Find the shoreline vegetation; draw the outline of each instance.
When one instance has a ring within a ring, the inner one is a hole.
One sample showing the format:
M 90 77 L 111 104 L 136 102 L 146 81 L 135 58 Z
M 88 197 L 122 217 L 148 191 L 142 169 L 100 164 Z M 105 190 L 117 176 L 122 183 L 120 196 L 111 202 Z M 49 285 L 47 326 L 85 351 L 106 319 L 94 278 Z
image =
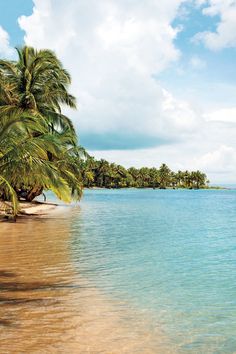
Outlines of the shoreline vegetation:
M 103 159 L 99 160 L 95 160 L 93 157 L 87 156 L 85 161 L 80 161 L 80 171 L 81 171 L 83 187 L 87 188 L 91 188 L 95 187 L 100 188 L 116 189 L 121 188 L 142 188 L 165 189 L 176 189 L 180 188 L 189 189 L 197 189 L 210 188 L 206 174 L 200 171 L 182 171 L 174 172 L 164 163 L 158 168 L 154 167 L 150 168 L 146 167 L 139 168 L 131 167 L 127 169 L 123 166 L 111 163 Z
M 206 175 L 199 171 L 184 171 L 172 172 L 165 163 L 158 168 L 138 168 L 131 167 L 127 169 L 120 165 L 102 159 L 98 161 L 89 155 L 83 147 L 79 146 L 76 131 L 69 117 L 63 115 L 63 108 L 68 107 L 76 110 L 76 98 L 68 92 L 71 81 L 71 77 L 53 52 L 49 50 L 37 50 L 26 46 L 17 50 L 18 57 L 17 61 L 0 60 L 0 192 L 1 214 L 7 209 L 7 215 L 12 215 L 13 219 L 24 210 L 22 201 L 31 202 L 45 191 L 50 190 L 61 200 L 67 203 L 80 200 L 84 188 L 150 188 L 169 189 L 184 188 L 193 189 L 210 188 Z
M 73 200 L 80 200 L 82 193 L 82 186 L 81 181 L 78 177 L 80 174 L 78 161 L 85 152 L 78 144 L 77 136 L 71 120 L 63 114 L 62 109 L 66 107 L 76 109 L 76 98 L 68 92 L 71 81 L 71 77 L 53 52 L 49 50 L 38 50 L 27 46 L 17 49 L 18 61 L 0 60 L 0 201 L 7 207 L 11 206 L 11 212 L 14 218 L 20 212 L 20 200 L 31 202 L 45 190 L 51 190 L 61 200 L 68 203 Z
M 179 188 L 168 187 L 163 190 L 183 190 L 187 189 L 192 190 L 232 190 L 233 188 L 226 187 L 220 186 L 206 186 L 198 189 L 196 188 L 183 188 L 179 187 Z M 161 190 L 161 188 L 145 187 L 131 187 L 115 188 L 99 187 L 93 186 L 95 187 L 85 187 L 84 190 L 105 190 L 128 189 L 157 189 Z

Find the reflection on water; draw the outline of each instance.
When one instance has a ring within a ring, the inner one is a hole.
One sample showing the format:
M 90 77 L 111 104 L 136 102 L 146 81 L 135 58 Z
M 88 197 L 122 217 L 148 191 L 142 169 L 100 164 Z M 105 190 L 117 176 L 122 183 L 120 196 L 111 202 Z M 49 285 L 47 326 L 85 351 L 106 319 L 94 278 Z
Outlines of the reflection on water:
M 76 270 L 73 265 L 71 253 L 71 235 L 70 231 L 74 213 L 79 213 L 78 209 L 63 209 L 46 218 L 30 219 L 22 219 L 16 224 L 0 223 L 0 353 L 7 353 L 148 353 L 168 353 L 173 351 L 167 349 L 163 335 L 159 329 L 151 329 L 147 320 L 140 315 L 128 309 L 125 303 L 115 303 L 107 298 Z

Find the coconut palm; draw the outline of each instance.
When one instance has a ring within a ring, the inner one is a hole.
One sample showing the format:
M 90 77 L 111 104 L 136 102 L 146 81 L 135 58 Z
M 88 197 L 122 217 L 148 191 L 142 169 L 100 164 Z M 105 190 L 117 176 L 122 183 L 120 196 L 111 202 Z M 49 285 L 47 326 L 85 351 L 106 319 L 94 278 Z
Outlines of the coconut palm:
M 169 188 L 206 188 L 208 182 L 205 174 L 199 171 L 181 171 L 175 172 L 171 171 L 167 165 L 163 164 L 158 168 L 153 167 L 151 168 L 143 167 L 139 169 L 134 167 L 127 169 L 120 165 L 114 163 L 110 163 L 103 159 L 96 161 L 92 156 L 87 156 L 87 158 L 80 160 L 80 166 L 82 178 L 82 184 L 86 187 L 119 188 L 133 187 L 142 188 L 158 188 L 162 189 Z
M 14 215 L 18 212 L 17 192 L 26 190 L 31 186 L 39 186 L 43 189 L 50 189 L 61 199 L 67 202 L 71 200 L 72 195 L 77 197 L 81 197 L 81 181 L 78 177 L 78 165 L 76 161 L 79 155 L 80 151 L 71 151 L 65 148 L 58 137 L 44 131 L 45 128 L 40 126 L 36 120 L 34 123 L 32 118 L 21 117 L 17 120 L 12 118 L 13 123 L 9 124 L 9 118 L 4 125 L 2 120 L 0 124 L 1 129 L 0 140 L 0 199 L 9 209 L 11 206 Z M 31 136 L 26 133 L 33 123 L 41 133 L 39 136 Z M 50 153 L 54 156 L 55 161 L 50 161 L 47 154 Z M 31 195 L 33 200 L 34 188 L 31 188 Z M 7 201 L 12 201 L 10 206 Z
M 39 114 L 41 118 L 45 120 L 52 130 L 61 126 L 68 125 L 73 131 L 73 126 L 71 122 L 61 111 L 61 105 L 64 104 L 72 108 L 76 107 L 75 98 L 68 93 L 68 87 L 71 82 L 70 74 L 64 69 L 54 53 L 49 50 L 42 50 L 38 51 L 30 47 L 25 46 L 21 49 L 17 49 L 18 57 L 18 61 L 14 62 L 10 62 L 5 60 L 0 61 L 1 78 L 3 79 L 4 84 L 1 88 L 1 95 L 5 91 L 4 97 L 5 101 L 1 102 L 1 107 L 0 112 L 5 113 L 20 109 L 29 110 L 31 114 Z
M 164 189 L 170 185 L 171 177 L 171 171 L 167 165 L 163 163 L 160 167 L 159 169 L 160 183 L 160 188 L 163 189 Z
M 53 52 L 46 50 L 37 51 L 29 47 L 18 49 L 18 60 L 11 62 L 4 60 L 0 60 L 0 165 L 1 172 L 0 189 L 0 195 L 7 197 L 7 192 L 9 185 L 17 193 L 24 191 L 26 200 L 31 201 L 45 189 L 52 189 L 60 199 L 69 201 L 71 196 L 80 198 L 82 189 L 78 160 L 81 154 L 81 149 L 76 146 L 77 140 L 74 128 L 69 118 L 64 115 L 61 109 L 62 105 L 66 105 L 72 108 L 76 107 L 75 98 L 67 92 L 71 80 L 69 75 Z

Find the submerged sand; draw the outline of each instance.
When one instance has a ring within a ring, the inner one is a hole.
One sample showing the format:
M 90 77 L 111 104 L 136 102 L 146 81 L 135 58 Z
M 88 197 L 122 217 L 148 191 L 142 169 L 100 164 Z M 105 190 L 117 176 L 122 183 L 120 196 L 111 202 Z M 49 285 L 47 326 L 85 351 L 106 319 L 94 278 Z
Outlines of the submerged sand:
M 154 326 L 147 314 L 141 313 L 131 307 L 127 303 L 112 299 L 88 279 L 83 276 L 75 266 L 71 252 L 71 227 L 73 227 L 73 218 L 68 217 L 72 210 L 65 211 L 53 215 L 37 218 L 22 218 L 16 223 L 2 223 L 0 227 L 0 345 L 2 353 L 93 353 L 118 354 L 127 353 L 162 354 L 175 352 L 170 348 L 167 338 L 159 326 Z M 36 205 L 34 206 L 25 206 L 25 210 L 32 214 L 32 207 L 34 212 L 41 213 L 46 211 L 47 205 Z

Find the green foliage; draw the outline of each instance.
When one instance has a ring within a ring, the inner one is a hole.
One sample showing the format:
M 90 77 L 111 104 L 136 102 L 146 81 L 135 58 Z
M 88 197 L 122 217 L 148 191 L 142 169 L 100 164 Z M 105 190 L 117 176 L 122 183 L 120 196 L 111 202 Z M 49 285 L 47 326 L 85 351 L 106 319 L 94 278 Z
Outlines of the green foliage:
M 37 51 L 29 46 L 18 50 L 18 60 L 12 62 L 0 59 L 0 201 L 11 201 L 13 215 L 18 212 L 18 200 L 23 194 L 26 200 L 31 201 L 44 190 L 51 189 L 60 199 L 70 203 L 71 198 L 80 199 L 82 192 L 81 174 L 78 165 L 78 160 L 84 151 L 77 146 L 77 139 L 73 125 L 69 118 L 62 114 L 61 106 L 66 105 L 72 108 L 76 107 L 75 99 L 68 91 L 71 78 L 53 52 L 46 50 Z
M 205 174 L 199 171 L 190 172 L 185 170 L 185 172 L 179 171 L 176 173 L 170 170 L 166 164 L 162 164 L 158 169 L 154 167 L 151 168 L 143 167 L 139 169 L 133 167 L 126 169 L 122 166 L 114 164 L 102 159 L 97 161 L 92 157 L 87 157 L 87 160 L 80 160 L 80 168 L 84 186 L 89 188 L 93 187 L 106 188 L 127 188 L 131 187 L 140 188 L 157 188 L 161 189 L 172 188 L 185 188 L 194 189 L 205 188 L 208 182 Z

